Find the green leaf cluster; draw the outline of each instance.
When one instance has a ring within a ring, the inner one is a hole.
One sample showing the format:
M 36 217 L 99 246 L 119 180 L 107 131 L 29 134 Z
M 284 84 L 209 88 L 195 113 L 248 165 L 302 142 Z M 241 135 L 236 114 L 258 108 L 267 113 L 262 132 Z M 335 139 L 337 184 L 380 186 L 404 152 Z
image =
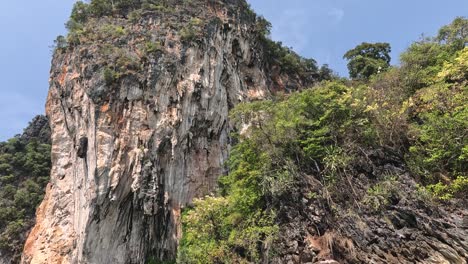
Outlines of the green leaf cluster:
M 439 81 L 430 86 L 422 88 L 416 92 L 411 101 L 412 119 L 415 121 L 410 124 L 409 136 L 411 144 L 407 158 L 409 165 L 415 174 L 422 176 L 430 191 L 443 199 L 455 196 L 462 196 L 468 194 L 468 188 L 462 184 L 455 184 L 455 182 L 465 182 L 468 170 L 468 109 L 467 105 L 468 99 L 468 85 L 466 72 L 468 60 L 468 48 L 465 48 L 453 59 L 445 63 L 438 75 Z
M 275 212 L 267 208 L 262 185 L 262 172 L 267 168 L 263 168 L 268 159 L 267 155 L 259 155 L 257 148 L 249 142 L 242 142 L 234 148 L 230 163 L 231 173 L 221 179 L 223 187 L 222 195 L 216 196 L 209 196 L 194 202 L 195 209 L 185 212 L 183 219 L 184 236 L 181 242 L 178 254 L 178 263 L 245 263 L 258 262 L 263 258 L 261 249 L 268 245 L 276 234 L 278 229 L 274 222 Z
M 204 23 L 201 19 L 197 18 L 192 18 L 187 25 L 181 28 L 179 33 L 182 41 L 189 42 L 190 42 L 196 39 L 200 36 L 204 25 Z
M 390 56 L 391 49 L 390 44 L 386 43 L 370 43 L 364 42 L 359 45 L 353 49 L 348 51 L 343 57 L 349 61 L 348 66 L 350 77 L 354 79 L 367 79 L 371 76 L 384 71 L 389 68 L 391 59 Z

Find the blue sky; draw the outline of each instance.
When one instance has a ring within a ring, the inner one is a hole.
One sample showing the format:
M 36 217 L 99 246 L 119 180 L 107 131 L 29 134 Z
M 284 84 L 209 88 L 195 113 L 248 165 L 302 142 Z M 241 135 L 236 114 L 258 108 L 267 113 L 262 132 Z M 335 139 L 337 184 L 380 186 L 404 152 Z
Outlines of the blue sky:
M 398 63 L 398 54 L 405 50 L 412 41 L 416 40 L 423 34 L 430 36 L 435 34 L 440 27 L 451 22 L 455 16 L 468 16 L 468 0 L 460 0 L 340 0 L 248 0 L 256 11 L 273 23 L 272 38 L 278 40 L 291 47 L 303 56 L 316 59 L 320 64 L 326 63 L 341 75 L 347 75 L 346 62 L 341 58 L 344 53 L 363 41 L 372 42 L 390 42 L 393 50 L 393 64 Z M 0 141 L 5 140 L 20 132 L 35 115 L 43 113 L 48 86 L 48 79 L 51 56 L 50 46 L 57 35 L 65 34 L 64 23 L 69 15 L 74 0 L 42 0 L 40 1 L 2 1 L 0 11 Z

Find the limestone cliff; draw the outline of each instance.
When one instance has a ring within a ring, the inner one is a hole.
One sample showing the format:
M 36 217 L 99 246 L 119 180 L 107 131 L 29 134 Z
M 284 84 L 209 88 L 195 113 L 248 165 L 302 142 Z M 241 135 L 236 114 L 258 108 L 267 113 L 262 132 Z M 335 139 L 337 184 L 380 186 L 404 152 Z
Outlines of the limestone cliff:
M 137 13 L 97 17 L 88 20 L 74 43 L 58 46 L 53 57 L 49 92 L 46 108 L 52 131 L 52 166 L 51 179 L 45 198 L 37 212 L 37 224 L 31 232 L 24 249 L 22 263 L 144 263 L 150 259 L 173 260 L 181 233 L 180 221 L 181 209 L 195 198 L 209 193 L 216 189 L 218 176 L 223 174 L 223 166 L 229 151 L 230 140 L 229 109 L 240 102 L 270 97 L 272 90 L 294 89 L 313 82 L 314 78 L 305 79 L 297 75 L 289 75 L 274 63 L 264 59 L 259 29 L 254 26 L 258 18 L 249 11 L 244 1 L 200 1 L 169 1 L 164 10 L 141 10 Z

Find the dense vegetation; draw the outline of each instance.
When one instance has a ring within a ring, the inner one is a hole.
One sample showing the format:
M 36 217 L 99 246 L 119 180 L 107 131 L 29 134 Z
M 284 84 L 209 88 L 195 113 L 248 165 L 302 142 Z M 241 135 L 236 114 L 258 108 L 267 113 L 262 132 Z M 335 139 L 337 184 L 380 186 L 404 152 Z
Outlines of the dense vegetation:
M 323 190 L 320 194 L 334 209 L 337 204 L 351 203 L 350 199 L 342 199 L 343 190 L 353 186 L 353 172 L 358 161 L 368 159 L 368 154 L 375 150 L 398 157 L 420 186 L 416 193 L 428 201 L 438 203 L 468 196 L 468 53 L 468 19 L 458 17 L 453 23 L 442 28 L 437 37 L 413 43 L 401 57 L 401 67 L 389 67 L 389 44 L 374 44 L 364 43 L 344 55 L 352 61 L 358 57 L 356 64 L 351 63 L 350 72 L 357 80 L 353 81 L 344 80 L 326 81 L 310 89 L 272 100 L 239 105 L 231 113 L 232 120 L 241 131 L 237 134 L 239 143 L 231 151 L 228 175 L 221 177 L 219 194 L 195 201 L 193 209 L 186 211 L 183 219 L 184 233 L 179 254 L 179 263 L 243 263 L 258 262 L 267 255 L 275 254 L 274 250 L 269 250 L 278 233 L 276 213 L 279 209 L 279 201 L 298 190 L 298 186 L 307 175 L 312 175 L 321 182 Z M 399 179 L 394 175 L 389 175 L 368 189 L 361 206 L 377 210 L 386 204 L 392 192 L 398 192 L 394 183 Z M 317 193 L 309 193 L 310 198 L 319 198 Z
M 11 256 L 14 263 L 19 262 L 19 258 L 26 238 L 26 234 L 34 224 L 35 213 L 37 207 L 42 200 L 49 177 L 50 168 L 51 164 L 50 159 L 50 133 L 46 118 L 39 116 L 34 119 L 23 135 L 15 137 L 5 142 L 0 142 L 0 252 L 5 256 Z

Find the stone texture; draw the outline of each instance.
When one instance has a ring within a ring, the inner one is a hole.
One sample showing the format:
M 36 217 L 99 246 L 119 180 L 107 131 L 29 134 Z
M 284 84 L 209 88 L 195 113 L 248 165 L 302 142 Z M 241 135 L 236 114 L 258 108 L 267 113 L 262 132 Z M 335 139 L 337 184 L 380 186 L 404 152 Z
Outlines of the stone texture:
M 350 180 L 330 191 L 328 200 L 319 197 L 327 197 L 326 192 L 319 180 L 311 176 L 305 176 L 294 192 L 281 200 L 281 208 L 279 212 L 280 238 L 273 247 L 278 254 L 269 262 L 274 263 L 285 263 L 299 254 L 301 260 L 292 263 L 408 263 L 449 263 L 466 264 L 468 256 L 468 213 L 465 199 L 459 200 L 444 204 L 433 204 L 428 198 L 418 195 L 416 182 L 406 171 L 405 164 L 388 153 L 384 155 L 374 155 L 373 151 L 366 150 L 368 159 L 352 164 L 354 168 L 364 169 L 370 173 L 365 175 L 350 167 Z M 394 194 L 386 198 L 389 202 L 376 209 L 366 202 L 367 190 L 376 183 L 383 182 L 389 174 L 397 178 L 392 187 Z M 311 193 L 317 193 L 315 199 L 307 196 Z

